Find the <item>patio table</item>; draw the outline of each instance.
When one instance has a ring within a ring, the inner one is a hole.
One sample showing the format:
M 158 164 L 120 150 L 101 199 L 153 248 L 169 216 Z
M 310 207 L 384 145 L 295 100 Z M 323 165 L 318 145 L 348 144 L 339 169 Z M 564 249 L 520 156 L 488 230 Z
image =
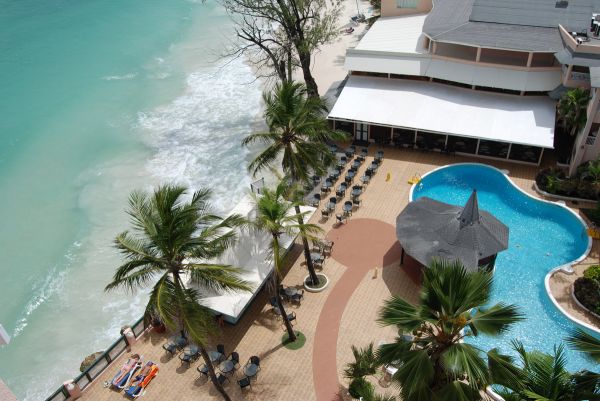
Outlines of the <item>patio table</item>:
M 258 371 L 258 366 L 254 364 L 248 364 L 244 369 L 244 374 L 249 377 L 252 377 L 256 375 Z
M 370 176 L 366 175 L 363 175 L 360 179 L 362 183 L 368 183 L 370 180 Z
M 351 204 L 344 204 L 343 208 L 344 212 L 348 213 L 352 211 L 353 205 Z
M 193 355 L 197 354 L 199 349 L 198 346 L 194 345 L 188 345 L 183 351 L 184 355 Z
M 211 351 L 207 354 L 209 354 L 210 361 L 213 362 L 218 361 L 224 355 L 217 351 Z
M 323 257 L 321 253 L 319 252 L 313 252 L 310 254 L 311 260 L 316 261 L 322 261 Z
M 332 202 L 328 202 L 327 205 L 327 209 L 330 210 L 330 211 L 335 209 L 336 205 L 336 204 Z
M 352 197 L 356 197 L 362 194 L 362 190 L 360 189 L 353 189 L 351 193 Z
M 332 187 L 332 182 L 328 180 L 327 180 L 322 184 L 322 188 L 328 189 Z
M 231 360 L 230 359 L 223 361 L 219 366 L 219 370 L 223 373 L 229 373 L 233 371 L 234 367 L 234 362 Z
M 294 296 L 294 295 L 298 294 L 298 290 L 294 287 L 286 287 L 284 291 L 287 296 L 290 297 Z M 311 257 L 312 259 L 312 255 L 311 253 Z

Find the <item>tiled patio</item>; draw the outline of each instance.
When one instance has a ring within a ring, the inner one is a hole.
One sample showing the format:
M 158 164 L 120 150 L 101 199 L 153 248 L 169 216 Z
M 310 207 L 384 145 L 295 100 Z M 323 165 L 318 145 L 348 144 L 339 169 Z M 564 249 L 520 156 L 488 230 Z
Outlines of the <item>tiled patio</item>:
M 297 314 L 296 328 L 306 335 L 307 341 L 304 347 L 296 351 L 287 350 L 279 344 L 284 331 L 281 322 L 271 313 L 267 294 L 261 291 L 238 325 L 224 327 L 222 337 L 213 341 L 225 344 L 226 352 L 238 351 L 243 365 L 252 354 L 260 356 L 262 369 L 251 389 L 242 394 L 235 380 L 225 386 L 233 400 L 292 400 L 297 401 L 345 399 L 347 383 L 341 375 L 344 364 L 351 360 L 350 345 L 364 346 L 371 342 L 376 345 L 395 336 L 394 328 L 382 328 L 375 321 L 377 312 L 385 299 L 393 293 L 414 301 L 418 288 L 398 267 L 399 256 L 390 251 L 394 246 L 394 230 L 388 231 L 380 239 L 389 245 L 377 248 L 365 239 L 365 245 L 351 244 L 343 232 L 359 226 L 364 219 L 366 228 L 371 224 L 395 227 L 395 218 L 408 202 L 409 178 L 445 164 L 478 161 L 472 158 L 385 148 L 385 160 L 362 196 L 362 205 L 349 219 L 349 224 L 340 228 L 334 227 L 335 217 L 320 222 L 320 212 L 315 213 L 312 221 L 321 225 L 329 238 L 338 238 L 332 256 L 326 259 L 323 269 L 330 279 L 329 287 L 323 292 L 316 294 L 306 293 L 301 307 L 291 307 Z M 177 357 L 168 358 L 161 347 L 166 339 L 164 335 L 148 334 L 132 350 L 148 360 L 156 361 L 161 369 L 144 396 L 144 400 L 219 400 L 219 396 L 211 384 L 200 378 L 195 368 L 203 363 L 199 360 L 189 367 L 183 366 Z M 82 399 L 97 401 L 124 399 L 123 395 L 103 387 L 101 383 L 111 379 L 123 362 L 123 356 L 92 385 Z M 509 171 L 514 182 L 531 194 L 536 167 L 491 161 L 492 165 Z M 300 286 L 306 273 L 300 245 L 296 245 L 288 257 L 289 270 L 285 276 L 284 285 Z M 378 147 L 371 145 L 369 157 L 357 175 L 361 176 Z M 335 327 L 326 325 L 330 319 L 339 319 Z M 348 258 L 349 249 L 356 254 Z M 339 382 L 334 383 L 336 372 Z M 333 364 L 337 371 L 332 373 Z M 380 267 L 375 275 L 375 267 Z

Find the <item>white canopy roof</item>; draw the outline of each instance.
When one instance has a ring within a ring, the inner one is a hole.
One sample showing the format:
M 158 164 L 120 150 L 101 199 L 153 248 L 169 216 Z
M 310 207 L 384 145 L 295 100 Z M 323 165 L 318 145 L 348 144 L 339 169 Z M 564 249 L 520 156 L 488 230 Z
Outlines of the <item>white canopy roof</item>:
M 519 96 L 477 91 L 429 82 L 357 76 L 350 76 L 338 99 L 330 113 L 328 118 L 370 123 L 379 125 L 409 128 L 433 132 L 550 148 L 553 148 L 555 115 L 555 102 L 548 97 Z
M 203 304 L 215 312 L 223 315 L 224 319 L 231 323 L 236 323 L 262 286 L 273 269 L 271 247 L 271 239 L 269 235 L 248 229 L 239 231 L 237 244 L 225 252 L 215 263 L 227 264 L 242 269 L 240 277 L 250 283 L 254 287 L 252 292 L 234 292 L 209 294 L 203 298 Z M 245 196 L 230 214 L 238 214 L 253 220 L 255 213 L 254 203 L 250 196 Z M 280 241 L 282 249 L 288 249 L 293 243 L 295 238 L 283 234 Z M 308 212 L 306 219 L 310 218 L 316 209 L 310 207 L 301 207 L 301 212 Z M 202 293 L 206 295 L 206 290 L 202 288 Z
M 428 48 L 424 45 L 426 36 L 422 34 L 423 25 L 427 15 L 423 14 L 417 15 L 393 17 L 385 17 L 379 18 L 361 39 L 355 48 L 358 50 L 365 50 L 391 52 L 410 54 L 426 53 Z

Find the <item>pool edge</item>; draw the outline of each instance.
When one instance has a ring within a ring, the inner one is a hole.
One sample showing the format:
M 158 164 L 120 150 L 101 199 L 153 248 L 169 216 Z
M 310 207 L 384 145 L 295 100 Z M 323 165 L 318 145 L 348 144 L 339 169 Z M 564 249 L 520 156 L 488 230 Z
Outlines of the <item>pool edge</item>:
M 588 235 L 588 243 L 586 249 L 582 255 L 570 262 L 558 266 L 550 270 L 546 275 L 544 281 L 544 285 L 546 292 L 552 303 L 556 308 L 562 314 L 569 320 L 576 324 L 594 332 L 600 335 L 600 329 L 595 327 L 576 318 L 563 309 L 550 291 L 550 278 L 558 271 L 562 271 L 568 274 L 572 274 L 572 266 L 578 264 L 587 258 L 592 247 L 593 240 Z M 539 198 L 528 193 L 515 184 L 509 176 L 502 170 L 488 164 L 471 162 L 455 163 L 438 167 L 424 174 L 419 181 L 411 186 L 409 193 L 409 202 L 413 202 L 413 194 L 416 187 L 421 181 L 431 174 L 443 169 L 454 166 L 467 165 L 483 167 L 494 170 L 500 174 L 515 188 L 523 194 L 530 198 L 540 202 L 546 203 L 558 206 L 563 208 L 569 212 L 578 219 L 587 231 L 588 224 L 573 210 L 567 206 L 559 202 L 551 201 Z

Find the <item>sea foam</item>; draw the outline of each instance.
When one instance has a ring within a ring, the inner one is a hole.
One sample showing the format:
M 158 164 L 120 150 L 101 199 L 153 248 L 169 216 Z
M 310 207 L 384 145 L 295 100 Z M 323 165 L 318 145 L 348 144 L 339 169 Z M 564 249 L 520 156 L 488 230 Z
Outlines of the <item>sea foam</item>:
M 252 131 L 260 117 L 261 100 L 259 84 L 253 81 L 251 69 L 240 61 L 221 69 L 211 67 L 192 73 L 187 79 L 186 92 L 171 103 L 152 111 L 139 113 L 138 124 L 142 129 L 143 139 L 155 152 L 146 165 L 149 172 L 163 182 L 176 182 L 194 188 L 206 186 L 213 190 L 215 207 L 223 213 L 231 209 L 244 193 L 248 191 L 250 179 L 246 170 L 248 151 L 240 145 L 242 138 Z

